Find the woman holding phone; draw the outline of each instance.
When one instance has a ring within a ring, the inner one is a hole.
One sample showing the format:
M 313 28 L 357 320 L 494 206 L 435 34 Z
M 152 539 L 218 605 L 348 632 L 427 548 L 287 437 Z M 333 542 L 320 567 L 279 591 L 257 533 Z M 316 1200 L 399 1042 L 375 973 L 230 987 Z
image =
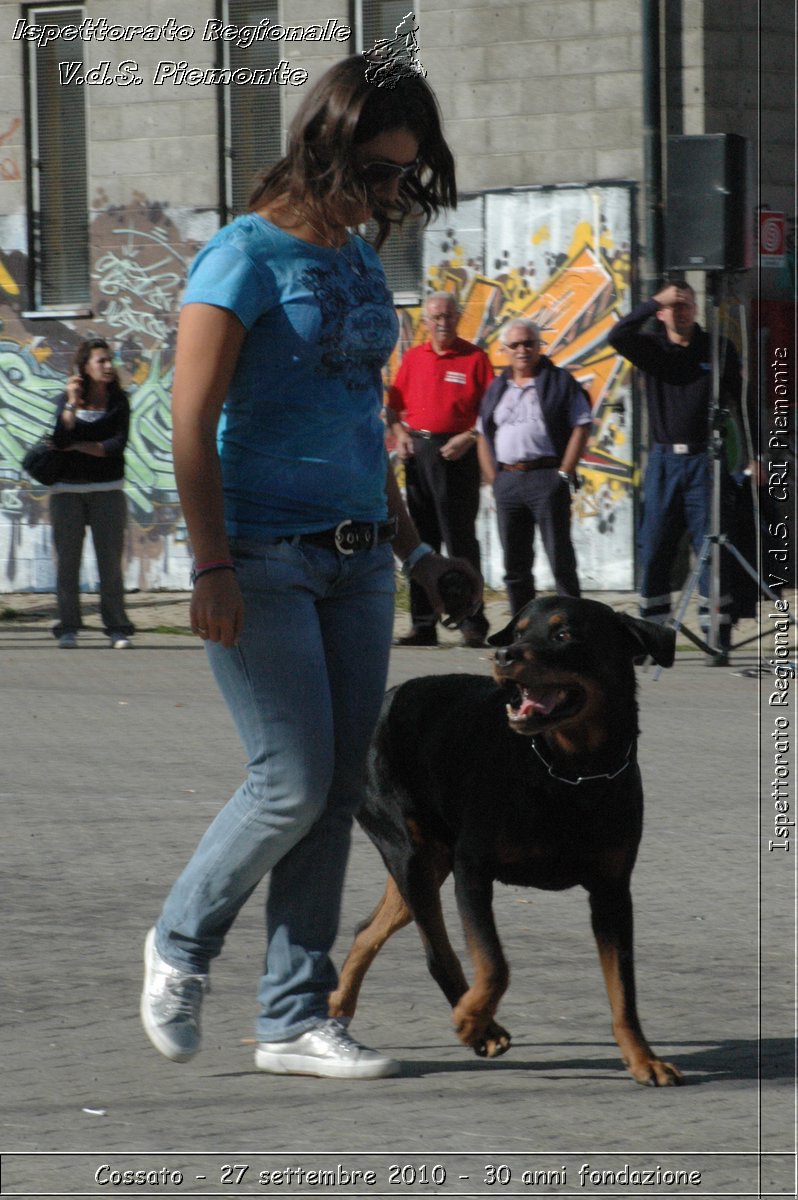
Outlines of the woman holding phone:
M 99 572 L 101 617 L 113 649 L 127 649 L 134 629 L 125 611 L 122 560 L 128 506 L 124 493 L 124 452 L 128 437 L 130 410 L 127 395 L 120 385 L 108 343 L 99 338 L 82 341 L 74 357 L 74 374 L 68 379 L 66 391 L 59 399 L 52 445 L 67 457 L 61 480 L 50 489 L 50 513 L 57 560 L 57 591 L 58 621 L 53 631 L 61 648 L 75 648 L 81 623 L 79 576 L 86 527 L 90 528 Z

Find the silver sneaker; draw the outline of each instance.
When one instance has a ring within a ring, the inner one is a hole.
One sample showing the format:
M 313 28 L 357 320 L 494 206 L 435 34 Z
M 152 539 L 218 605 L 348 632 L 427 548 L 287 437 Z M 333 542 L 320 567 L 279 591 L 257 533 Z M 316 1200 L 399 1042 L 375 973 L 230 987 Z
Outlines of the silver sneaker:
M 77 638 L 75 633 L 67 631 L 61 634 L 58 640 L 59 648 L 70 649 L 77 647 Z
M 354 1041 L 341 1021 L 331 1019 L 289 1041 L 259 1043 L 255 1053 L 255 1064 L 258 1069 L 275 1074 L 294 1074 L 338 1078 L 369 1079 L 393 1076 L 401 1072 L 399 1063 Z
M 145 975 L 140 1007 L 141 1020 L 146 1033 L 153 1044 L 165 1057 L 176 1062 L 188 1061 L 200 1049 L 200 1012 L 203 996 L 209 989 L 209 975 L 187 973 L 171 966 L 162 959 L 155 946 L 155 928 L 148 932 L 145 944 Z

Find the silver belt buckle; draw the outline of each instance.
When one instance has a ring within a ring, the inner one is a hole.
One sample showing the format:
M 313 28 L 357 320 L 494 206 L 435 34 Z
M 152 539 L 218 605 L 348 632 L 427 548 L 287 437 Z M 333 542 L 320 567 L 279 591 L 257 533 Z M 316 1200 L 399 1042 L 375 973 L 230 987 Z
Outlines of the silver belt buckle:
M 347 519 L 338 524 L 334 531 L 334 539 L 335 547 L 338 553 L 345 556 L 352 556 L 355 552 L 354 544 L 355 534 L 350 528 L 354 523 L 351 519 Z
M 673 444 L 673 452 L 677 454 L 688 454 L 689 450 L 689 444 Z

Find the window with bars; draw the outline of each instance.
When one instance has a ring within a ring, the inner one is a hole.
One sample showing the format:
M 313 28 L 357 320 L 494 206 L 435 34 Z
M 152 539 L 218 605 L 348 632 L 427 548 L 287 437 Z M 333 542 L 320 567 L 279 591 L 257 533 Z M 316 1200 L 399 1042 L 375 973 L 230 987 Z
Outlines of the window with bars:
M 245 84 L 222 88 L 224 163 L 224 192 L 226 216 L 234 216 L 246 211 L 255 178 L 265 168 L 279 159 L 282 153 L 280 88 Z M 263 39 L 245 47 L 222 41 L 223 67 L 232 69 L 243 68 L 254 71 L 277 68 L 281 55 L 281 44 L 276 40 Z M 226 25 L 257 25 L 259 21 L 268 19 L 272 24 L 279 24 L 278 0 L 221 0 L 219 15 Z
M 29 232 L 32 294 L 35 310 L 71 309 L 88 305 L 90 298 L 86 126 L 86 88 L 76 77 L 83 74 L 83 47 L 80 39 L 67 40 L 58 35 L 44 45 L 31 41 L 25 43 L 27 79 L 26 95 L 28 138 L 27 168 L 29 196 Z M 81 24 L 85 14 L 81 7 L 28 8 L 26 16 L 31 23 L 52 25 L 60 29 Z M 80 63 L 78 68 L 64 71 L 63 63 Z
M 423 264 L 422 260 L 423 238 L 423 225 L 420 219 L 405 221 L 401 227 L 394 228 L 379 253 L 385 270 L 388 283 L 398 304 L 416 304 L 422 289 Z M 410 3 L 406 0 L 355 0 L 354 10 L 356 47 L 359 52 L 370 49 L 378 39 L 390 39 L 411 9 L 418 19 L 418 2 Z M 366 236 L 370 241 L 376 232 L 376 224 L 369 222 L 366 228 Z

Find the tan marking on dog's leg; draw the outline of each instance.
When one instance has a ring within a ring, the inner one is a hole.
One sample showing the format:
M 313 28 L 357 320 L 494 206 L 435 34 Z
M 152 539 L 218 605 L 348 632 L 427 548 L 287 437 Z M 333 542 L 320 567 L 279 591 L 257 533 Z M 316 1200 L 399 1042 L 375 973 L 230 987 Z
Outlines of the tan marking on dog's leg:
M 498 955 L 488 953 L 479 939 L 466 927 L 466 940 L 475 970 L 474 982 L 453 1008 L 453 1019 L 458 1037 L 481 1057 L 497 1057 L 509 1049 L 511 1039 L 510 1034 L 493 1020 L 501 999 L 509 985 L 509 967 L 499 947 Z
M 339 986 L 329 997 L 329 1016 L 334 1017 L 353 1017 L 356 1008 L 360 989 L 366 972 L 383 945 L 395 932 L 409 924 L 412 919 L 411 913 L 401 896 L 393 878 L 389 877 L 383 898 L 367 924 L 356 936 L 340 974 Z
M 631 960 L 622 964 L 618 947 L 598 938 L 599 957 L 612 1013 L 612 1032 L 631 1075 L 638 1083 L 653 1087 L 670 1087 L 682 1083 L 682 1073 L 669 1062 L 662 1062 L 650 1047 L 643 1033 L 637 1013 L 634 972 Z

